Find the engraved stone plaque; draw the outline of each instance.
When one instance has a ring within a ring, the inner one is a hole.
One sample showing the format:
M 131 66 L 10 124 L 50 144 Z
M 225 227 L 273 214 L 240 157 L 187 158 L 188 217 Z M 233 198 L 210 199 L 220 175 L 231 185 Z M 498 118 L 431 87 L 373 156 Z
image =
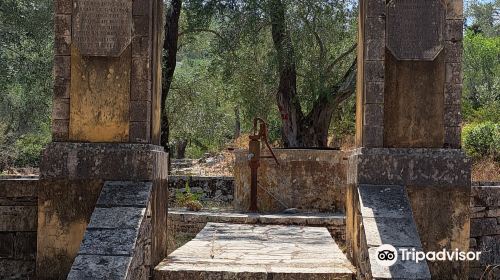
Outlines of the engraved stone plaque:
M 443 48 L 443 34 L 445 19 L 445 9 L 441 0 L 391 0 L 387 5 L 387 20 L 386 24 L 387 34 L 387 47 L 398 60 L 420 60 L 433 61 Z
M 72 31 L 73 41 L 82 56 L 103 56 L 118 57 L 131 42 L 132 16 L 132 0 L 73 0 L 73 12 Z

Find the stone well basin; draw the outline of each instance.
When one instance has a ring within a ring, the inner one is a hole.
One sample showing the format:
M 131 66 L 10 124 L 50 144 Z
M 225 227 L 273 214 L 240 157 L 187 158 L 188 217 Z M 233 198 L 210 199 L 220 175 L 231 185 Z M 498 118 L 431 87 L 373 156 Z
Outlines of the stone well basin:
M 258 208 L 260 212 L 274 212 L 281 211 L 287 208 L 297 208 L 302 210 L 322 212 L 333 212 L 344 213 L 347 175 L 347 153 L 339 150 L 297 149 L 273 149 L 279 161 L 279 166 L 271 159 L 267 158 L 260 161 L 260 166 L 258 170 Z M 235 160 L 234 168 L 235 186 L 233 206 L 238 210 L 245 211 L 249 209 L 250 203 L 250 169 L 248 163 L 248 150 L 234 150 Z M 262 156 L 268 156 L 270 152 L 262 150 Z

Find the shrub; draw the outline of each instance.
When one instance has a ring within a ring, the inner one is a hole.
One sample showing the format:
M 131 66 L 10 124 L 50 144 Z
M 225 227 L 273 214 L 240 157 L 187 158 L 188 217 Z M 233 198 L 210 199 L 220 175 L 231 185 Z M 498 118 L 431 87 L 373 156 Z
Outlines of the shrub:
M 50 138 L 45 135 L 33 134 L 27 134 L 22 136 L 15 142 L 14 146 L 17 153 L 15 163 L 16 166 L 23 167 L 29 166 L 36 167 L 39 165 L 42 149 L 50 142 Z
M 184 192 L 180 191 L 176 191 L 176 199 L 175 204 L 182 207 L 186 207 L 190 210 L 194 211 L 198 211 L 201 210 L 202 205 L 199 201 L 202 194 L 198 193 L 192 193 L 190 188 L 189 185 L 189 181 L 186 181 L 185 189 Z
M 477 158 L 489 156 L 493 157 L 496 161 L 500 161 L 500 124 L 491 122 L 485 122 L 481 123 L 471 124 L 466 125 L 463 129 L 463 147 L 467 154 L 472 157 Z

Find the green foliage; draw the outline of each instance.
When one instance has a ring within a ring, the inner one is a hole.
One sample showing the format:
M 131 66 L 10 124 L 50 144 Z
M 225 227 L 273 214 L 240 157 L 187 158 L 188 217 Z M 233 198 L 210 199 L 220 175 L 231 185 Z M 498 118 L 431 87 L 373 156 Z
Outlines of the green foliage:
M 192 193 L 190 188 L 189 181 L 186 181 L 185 186 L 185 190 L 183 191 L 177 190 L 176 193 L 176 198 L 175 203 L 179 206 L 183 207 L 187 207 L 187 205 L 192 203 L 195 202 L 199 202 L 200 199 L 202 194 L 200 193 Z
M 20 137 L 15 143 L 14 147 L 18 154 L 16 155 L 15 165 L 23 167 L 28 166 L 36 167 L 39 165 L 40 157 L 41 153 L 43 149 L 50 141 L 49 137 L 42 133 L 43 134 L 26 134 Z
M 464 119 L 467 121 L 498 121 L 500 114 L 500 37 L 487 37 L 482 34 L 475 34 L 471 31 L 466 31 L 464 41 L 464 82 L 463 101 Z
M 462 132 L 463 142 L 463 147 L 467 154 L 471 156 L 476 158 L 481 157 L 492 156 L 496 161 L 500 161 L 500 123 L 486 122 L 482 123 L 475 123 L 467 125 L 463 128 L 463 134 Z
M 485 122 L 490 121 L 496 123 L 500 123 L 500 13 L 500 0 L 495 0 L 488 3 L 477 1 L 471 1 L 467 7 L 466 11 L 467 21 L 467 27 L 464 38 L 464 54 L 463 71 L 464 71 L 462 108 L 463 114 L 463 118 L 465 122 Z
M 274 142 L 281 138 L 281 120 L 276 103 L 276 94 L 278 85 L 277 56 L 273 43 L 269 13 L 269 1 L 241 1 L 189 0 L 184 2 L 180 23 L 180 29 L 178 62 L 167 104 L 171 130 L 171 145 L 182 139 L 190 140 L 186 152 L 188 157 L 200 157 L 203 153 L 217 151 L 234 138 L 235 118 L 235 108 L 238 108 L 242 132 L 247 133 L 251 131 L 253 118 L 258 116 L 264 118 L 269 124 L 270 141 Z M 333 85 L 341 79 L 354 57 L 354 52 L 335 64 L 331 62 L 352 46 L 356 40 L 356 1 L 344 0 L 287 0 L 287 21 L 295 48 L 298 77 L 297 85 L 299 100 L 305 112 L 311 109 L 313 101 L 320 96 L 329 93 Z M 346 133 L 354 128 L 354 115 L 348 116 L 354 112 L 354 101 L 342 105 L 334 119 L 332 133 Z
M 46 142 L 50 135 L 48 128 L 50 124 L 50 114 L 52 91 L 53 30 L 52 17 L 52 0 L 46 0 L 32 1 L 28 0 L 1 0 L 0 5 L 0 119 L 3 124 L 0 130 L 0 170 L 3 165 L 22 164 L 35 164 L 38 160 L 39 144 Z
M 468 24 L 469 29 L 477 33 L 481 33 L 486 36 L 491 37 L 500 36 L 500 0 L 490 0 L 486 1 L 482 0 L 469 0 L 466 11 L 466 16 Z

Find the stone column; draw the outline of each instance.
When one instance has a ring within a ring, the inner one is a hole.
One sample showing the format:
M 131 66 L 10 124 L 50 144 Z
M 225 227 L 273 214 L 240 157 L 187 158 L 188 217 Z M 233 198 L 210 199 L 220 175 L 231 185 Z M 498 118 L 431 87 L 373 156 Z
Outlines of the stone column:
M 151 261 L 154 265 L 162 259 L 166 251 L 166 171 L 167 156 L 160 144 L 161 55 L 163 40 L 163 1 L 156 0 L 54 0 L 55 41 L 54 72 L 54 89 L 52 123 L 53 141 L 44 151 L 41 167 L 41 186 L 39 192 L 37 279 L 65 279 L 77 252 L 104 181 L 153 181 L 152 213 L 154 240 L 153 239 Z
M 470 164 L 460 148 L 461 119 L 460 106 L 462 83 L 461 67 L 463 24 L 462 0 L 360 0 L 358 64 L 357 111 L 356 125 L 357 129 L 356 142 L 357 148 L 350 157 L 350 168 L 348 180 L 353 187 L 350 194 L 355 196 L 357 185 L 398 185 L 406 188 L 424 251 L 448 249 L 468 250 L 469 218 Z M 467 278 L 467 265 L 463 262 L 443 263 L 428 263 L 432 276 L 437 279 Z M 352 240 L 356 239 L 355 217 L 348 217 L 352 225 L 349 233 Z

